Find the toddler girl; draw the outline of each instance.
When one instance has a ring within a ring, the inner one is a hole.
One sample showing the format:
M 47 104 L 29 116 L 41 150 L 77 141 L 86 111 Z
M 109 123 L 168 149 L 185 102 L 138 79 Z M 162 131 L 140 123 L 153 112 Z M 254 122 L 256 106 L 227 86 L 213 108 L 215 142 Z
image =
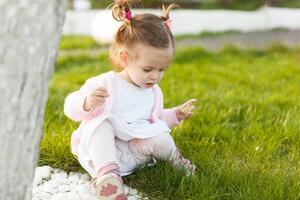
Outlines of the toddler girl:
M 111 60 L 115 67 L 121 68 L 119 72 L 111 71 L 89 79 L 80 89 L 68 95 L 65 101 L 64 110 L 65 114 L 74 121 L 81 121 L 79 128 L 72 134 L 71 145 L 73 154 L 77 156 L 78 160 L 83 167 L 93 178 L 91 182 L 99 199 L 127 199 L 123 187 L 122 176 L 129 174 L 137 167 L 152 161 L 156 158 L 169 161 L 175 168 L 184 169 L 189 176 L 195 172 L 195 166 L 181 156 L 170 134 L 171 128 L 192 115 L 195 99 L 190 100 L 179 106 L 168 109 L 163 109 L 163 95 L 160 88 L 157 84 L 163 76 L 164 72 L 168 67 L 173 57 L 175 49 L 173 36 L 170 30 L 171 21 L 169 17 L 169 10 L 176 6 L 173 4 L 163 11 L 163 17 L 151 14 L 138 14 L 132 17 L 130 9 L 130 2 L 122 0 L 115 3 L 112 10 L 114 18 L 119 21 L 123 21 L 115 36 L 115 40 L 110 51 Z

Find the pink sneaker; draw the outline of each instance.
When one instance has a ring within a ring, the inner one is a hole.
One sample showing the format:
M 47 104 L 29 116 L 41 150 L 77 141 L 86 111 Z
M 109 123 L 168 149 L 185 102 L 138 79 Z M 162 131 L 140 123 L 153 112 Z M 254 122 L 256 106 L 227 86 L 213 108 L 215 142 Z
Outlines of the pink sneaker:
M 95 188 L 96 196 L 97 196 L 99 200 L 128 200 L 128 199 L 124 191 L 123 183 L 122 179 L 118 176 L 114 174 L 110 173 L 108 173 L 98 178 L 94 178 L 91 183 L 94 188 Z

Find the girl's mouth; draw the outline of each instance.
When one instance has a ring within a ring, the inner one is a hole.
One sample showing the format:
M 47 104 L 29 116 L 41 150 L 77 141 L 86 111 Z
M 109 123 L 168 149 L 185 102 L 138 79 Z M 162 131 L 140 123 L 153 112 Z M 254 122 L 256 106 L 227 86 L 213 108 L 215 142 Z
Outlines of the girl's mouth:
M 153 83 L 147 83 L 144 85 L 149 86 L 153 86 L 155 84 Z

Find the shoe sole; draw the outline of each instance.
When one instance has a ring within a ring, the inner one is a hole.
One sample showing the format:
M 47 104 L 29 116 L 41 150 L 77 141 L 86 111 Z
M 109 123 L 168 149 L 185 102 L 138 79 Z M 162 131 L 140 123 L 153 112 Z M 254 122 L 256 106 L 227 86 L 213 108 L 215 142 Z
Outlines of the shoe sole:
M 99 185 L 95 187 L 96 194 L 99 199 L 100 200 L 127 200 L 127 196 L 126 196 L 124 191 L 123 186 L 119 180 L 118 180 L 114 177 L 107 177 L 99 183 Z

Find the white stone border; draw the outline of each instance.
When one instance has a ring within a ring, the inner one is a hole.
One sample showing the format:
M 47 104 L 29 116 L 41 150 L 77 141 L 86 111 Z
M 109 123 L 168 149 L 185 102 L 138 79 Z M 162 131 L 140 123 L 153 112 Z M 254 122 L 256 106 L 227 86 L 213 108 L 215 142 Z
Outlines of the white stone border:
M 90 177 L 87 173 L 83 174 L 75 172 L 70 172 L 69 174 L 59 169 L 54 169 L 48 166 L 36 167 L 35 174 L 33 183 L 32 196 L 33 196 L 32 200 L 98 200 L 93 189 L 90 185 Z M 137 190 L 129 187 L 125 185 L 124 188 L 129 200 L 136 200 L 141 199 Z M 147 197 L 143 197 L 143 199 L 147 199 Z

